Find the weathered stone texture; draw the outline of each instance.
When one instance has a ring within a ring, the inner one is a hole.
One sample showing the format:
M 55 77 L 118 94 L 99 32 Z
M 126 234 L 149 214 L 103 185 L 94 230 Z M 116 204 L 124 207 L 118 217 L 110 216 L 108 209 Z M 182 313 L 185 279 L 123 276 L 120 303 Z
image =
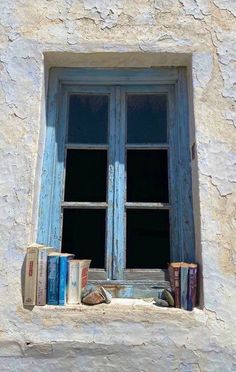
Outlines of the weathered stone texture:
M 232 323 L 236 320 L 235 280 L 236 182 L 236 119 L 235 113 L 236 85 L 236 0 L 41 0 L 1 0 L 0 7 L 0 196 L 0 292 L 2 301 L 0 307 L 0 339 L 1 371 L 24 370 L 29 366 L 35 370 L 110 371 L 115 370 L 149 371 L 168 370 L 191 371 L 236 371 L 235 350 L 235 328 Z M 196 209 L 196 218 L 200 223 L 196 230 L 197 254 L 201 262 L 204 309 L 190 314 L 176 310 L 162 310 L 141 305 L 135 308 L 131 305 L 102 305 L 98 309 L 62 310 L 36 309 L 29 311 L 22 309 L 21 290 L 21 269 L 26 246 L 34 240 L 37 221 L 37 207 L 40 184 L 40 170 L 45 129 L 45 74 L 51 65 L 77 66 L 144 67 L 163 65 L 186 65 L 189 70 L 190 106 L 191 122 L 195 124 L 197 159 L 193 162 L 194 174 L 193 185 L 199 196 L 194 199 L 201 207 Z

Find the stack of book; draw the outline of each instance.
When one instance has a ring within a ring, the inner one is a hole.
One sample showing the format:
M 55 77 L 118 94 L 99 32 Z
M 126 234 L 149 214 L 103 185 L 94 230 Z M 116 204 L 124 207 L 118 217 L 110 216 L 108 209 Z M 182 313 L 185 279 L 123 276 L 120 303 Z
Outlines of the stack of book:
M 196 306 L 197 286 L 197 274 L 198 268 L 197 264 L 193 263 L 178 262 L 174 262 L 169 264 L 168 268 L 170 280 L 171 288 L 174 295 L 175 307 L 180 308 L 191 311 Z
M 24 299 L 24 305 L 32 306 L 36 305 L 43 306 L 47 304 L 56 305 L 77 304 L 81 302 L 81 293 L 87 284 L 88 278 L 88 271 L 91 260 L 80 260 L 74 259 L 74 254 L 66 253 L 58 253 L 53 248 L 38 244 L 33 244 L 27 248 L 25 272 Z

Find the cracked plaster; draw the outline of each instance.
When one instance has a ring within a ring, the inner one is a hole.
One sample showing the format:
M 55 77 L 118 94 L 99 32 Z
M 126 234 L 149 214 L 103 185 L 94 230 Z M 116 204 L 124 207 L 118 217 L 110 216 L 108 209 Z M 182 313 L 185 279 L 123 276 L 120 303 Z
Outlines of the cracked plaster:
M 192 16 L 196 19 L 202 20 L 204 17 L 205 16 L 210 14 L 209 9 L 209 1 L 207 0 L 180 0 L 180 1 L 182 4 L 187 15 L 191 15 Z
M 94 0 L 36 0 L 32 3 L 27 0 L 3 0 L 0 5 L 0 198 L 0 291 L 2 300 L 0 306 L 0 353 L 1 371 L 24 370 L 30 365 L 37 371 L 46 370 L 114 370 L 150 371 L 165 370 L 188 371 L 235 371 L 235 331 L 232 325 L 235 320 L 235 295 L 236 163 L 235 100 L 236 96 L 235 47 L 236 29 L 234 0 L 156 0 L 152 1 Z M 202 278 L 203 310 L 196 310 L 191 314 L 176 310 L 172 311 L 134 303 L 124 304 L 114 303 L 110 306 L 64 310 L 47 308 L 30 311 L 22 309 L 20 274 L 26 246 L 34 240 L 37 221 L 37 200 L 40 183 L 40 168 L 44 138 L 45 112 L 44 104 L 45 72 L 52 65 L 70 66 L 139 67 L 186 65 L 189 72 L 190 112 L 190 122 L 195 123 L 196 159 L 193 163 L 193 185 L 197 196 L 199 227 L 196 238 Z
M 84 8 L 92 13 L 98 13 L 102 21 L 103 25 L 102 24 L 102 29 L 115 27 L 117 24 L 118 18 L 122 11 L 124 5 L 124 1 L 122 0 L 83 0 L 84 4 Z
M 200 87 L 202 88 L 206 88 L 208 84 L 212 77 L 213 62 L 212 58 L 212 54 L 208 52 L 204 52 L 206 53 L 195 53 L 193 56 L 193 64 L 194 84 L 194 88 Z M 197 68 L 195 69 L 194 65 L 195 66 L 196 64 Z
M 233 14 L 235 17 L 236 15 L 236 4 L 235 0 L 214 0 L 214 4 L 218 7 L 223 10 L 226 10 Z

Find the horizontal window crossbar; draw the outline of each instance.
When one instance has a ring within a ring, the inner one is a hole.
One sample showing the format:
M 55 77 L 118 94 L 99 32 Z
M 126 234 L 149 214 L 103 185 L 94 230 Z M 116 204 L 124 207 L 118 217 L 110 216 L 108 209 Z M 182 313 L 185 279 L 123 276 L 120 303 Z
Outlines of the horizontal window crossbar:
M 141 149 L 148 150 L 153 150 L 157 149 L 164 150 L 162 149 L 167 150 L 169 149 L 169 145 L 167 144 L 151 144 L 147 143 L 143 144 L 138 144 L 139 143 L 135 144 L 126 144 L 126 149 L 128 149 L 133 150 L 131 149 L 138 150 L 143 150 Z
M 97 150 L 101 149 L 102 150 L 106 150 L 108 149 L 108 145 L 104 144 L 81 144 L 69 143 L 65 145 L 66 149 L 70 149 L 81 150 L 85 149 L 85 150 L 89 149 L 90 150 Z
M 125 205 L 126 208 L 129 209 L 167 209 L 167 210 L 171 208 L 170 204 L 168 203 L 146 203 L 138 202 L 126 202 Z
M 108 207 L 108 204 L 105 202 L 62 202 L 61 206 L 63 207 L 61 208 L 73 208 L 84 209 L 82 208 L 89 209 L 104 209 Z
M 132 285 L 143 286 L 147 286 L 155 288 L 169 288 L 170 286 L 170 282 L 168 281 L 160 280 L 153 281 L 155 280 L 145 280 L 141 279 L 143 280 L 132 280 L 132 284 L 129 280 L 89 280 L 89 283 L 94 284 L 96 284 L 106 286 Z
M 125 202 L 125 207 L 129 209 L 169 209 L 171 208 L 170 204 L 166 203 L 151 203 L 131 202 Z M 104 202 L 62 202 L 61 206 L 64 208 L 106 208 L 108 207 L 108 203 Z

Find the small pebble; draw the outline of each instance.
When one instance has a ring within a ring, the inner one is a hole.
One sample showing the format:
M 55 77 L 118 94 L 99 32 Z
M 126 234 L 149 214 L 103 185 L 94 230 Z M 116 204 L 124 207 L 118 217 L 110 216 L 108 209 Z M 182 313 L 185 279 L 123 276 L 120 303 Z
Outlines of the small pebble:
M 82 299 L 82 303 L 86 304 L 87 305 L 97 305 L 104 302 L 104 298 L 99 291 L 96 290 L 89 293 L 85 296 Z
M 165 307 L 169 307 L 169 306 L 168 302 L 162 299 L 156 298 L 154 298 L 154 301 L 156 306 Z

